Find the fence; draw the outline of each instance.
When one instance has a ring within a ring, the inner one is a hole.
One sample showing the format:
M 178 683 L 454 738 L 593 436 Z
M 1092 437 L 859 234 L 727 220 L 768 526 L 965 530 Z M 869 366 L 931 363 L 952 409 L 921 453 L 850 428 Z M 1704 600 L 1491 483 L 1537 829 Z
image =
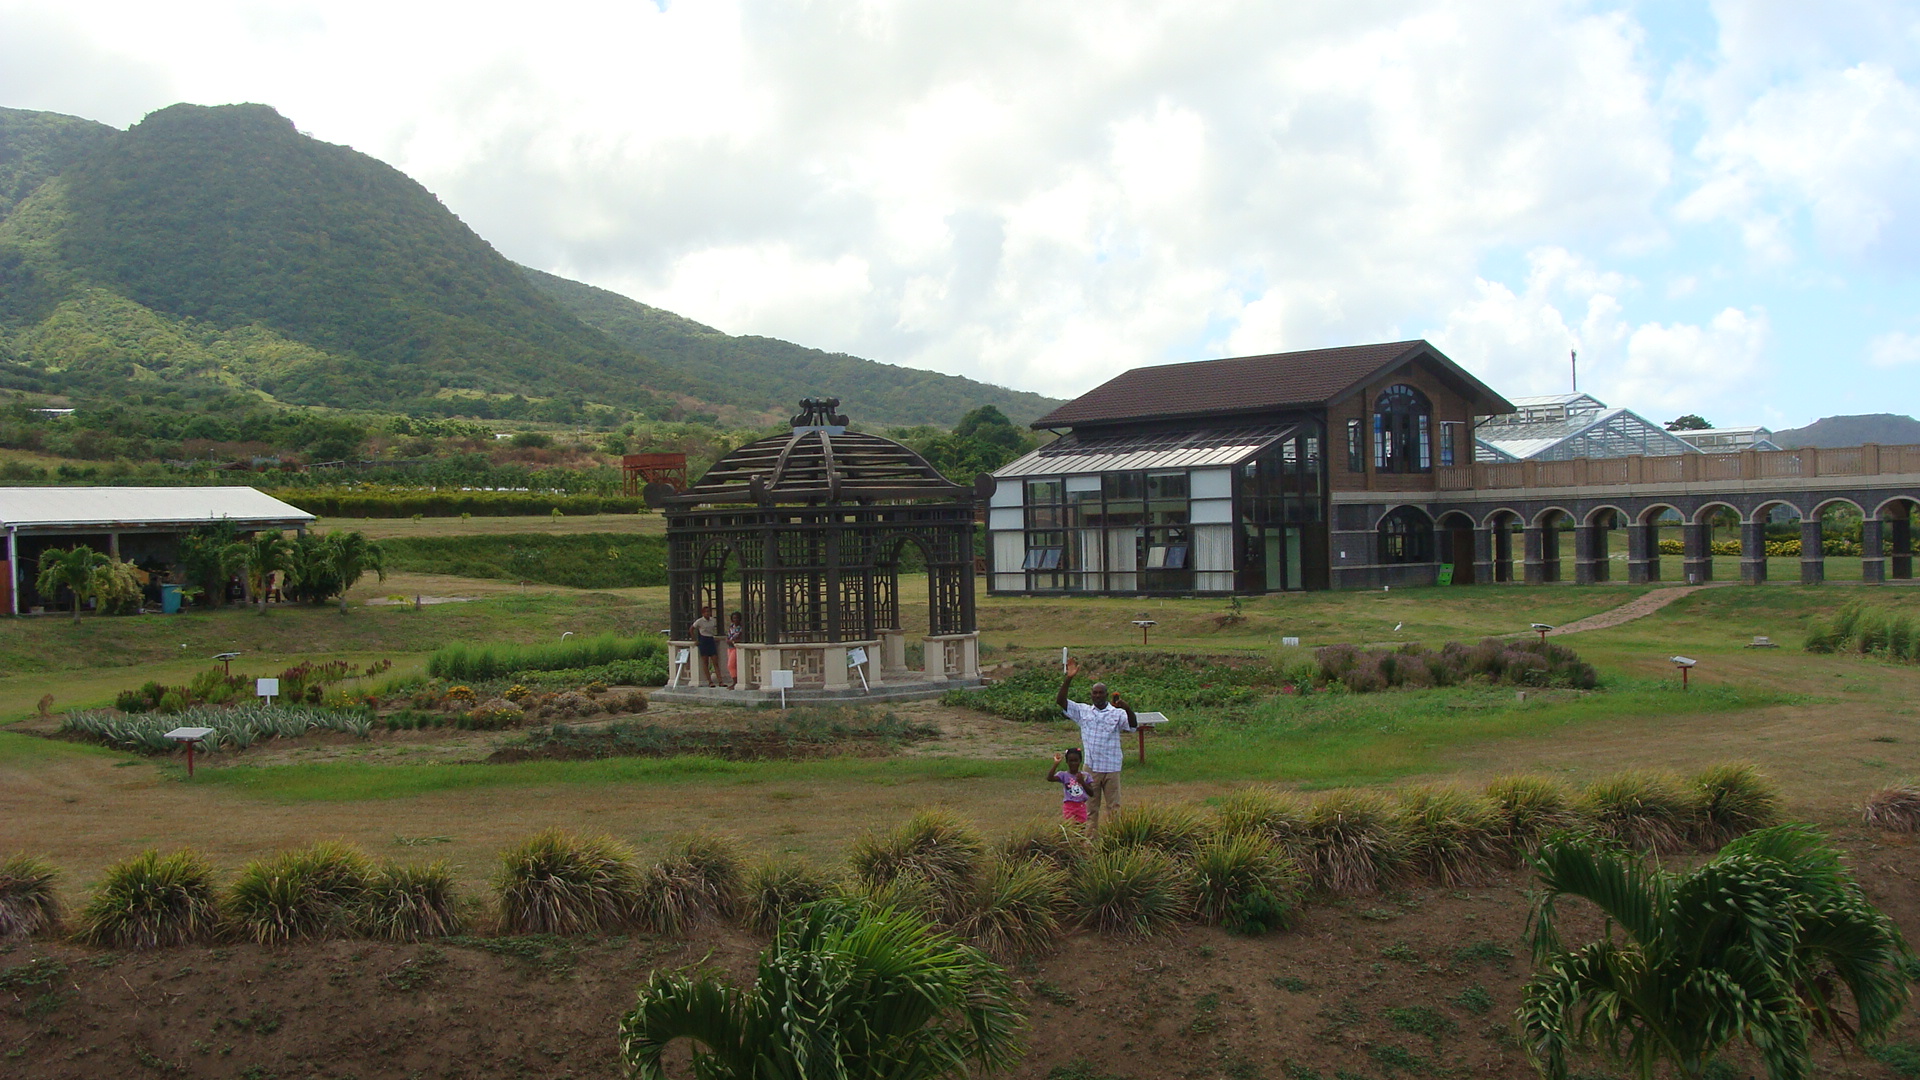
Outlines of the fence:
M 1443 491 L 1520 489 L 1830 477 L 1920 474 L 1920 445 L 1884 446 L 1869 444 L 1856 447 L 1690 454 L 1653 457 L 1635 455 L 1617 458 L 1550 461 L 1486 462 L 1436 469 L 1437 488 Z

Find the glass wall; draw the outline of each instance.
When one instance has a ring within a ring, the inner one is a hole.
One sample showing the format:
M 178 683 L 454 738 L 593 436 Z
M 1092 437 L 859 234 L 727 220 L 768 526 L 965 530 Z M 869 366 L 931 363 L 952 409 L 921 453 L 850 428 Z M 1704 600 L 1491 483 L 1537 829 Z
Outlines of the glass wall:
M 1241 555 L 1237 588 L 1244 592 L 1268 592 L 1328 588 L 1326 511 L 1327 478 L 1322 435 L 1316 431 L 1276 443 L 1235 470 Z

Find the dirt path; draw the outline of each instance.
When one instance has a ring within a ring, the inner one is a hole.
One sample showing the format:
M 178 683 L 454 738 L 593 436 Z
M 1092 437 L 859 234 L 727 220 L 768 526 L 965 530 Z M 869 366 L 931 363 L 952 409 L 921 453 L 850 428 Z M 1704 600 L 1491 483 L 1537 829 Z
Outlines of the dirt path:
M 1732 584 L 1727 581 L 1701 585 L 1658 588 L 1615 608 L 1562 625 L 1547 632 L 1549 637 L 1610 628 L 1647 616 L 1687 596 L 1704 589 L 1722 587 Z

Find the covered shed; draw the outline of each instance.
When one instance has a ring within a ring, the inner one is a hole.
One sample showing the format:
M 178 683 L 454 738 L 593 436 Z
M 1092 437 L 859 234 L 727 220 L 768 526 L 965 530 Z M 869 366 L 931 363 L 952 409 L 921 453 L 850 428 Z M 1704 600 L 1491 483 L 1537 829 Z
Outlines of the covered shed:
M 267 530 L 303 530 L 316 517 L 252 487 L 0 487 L 0 529 L 5 535 L 4 561 L 0 561 L 0 609 L 15 615 L 43 602 L 33 591 L 34 569 L 44 550 L 84 545 L 143 566 L 170 566 L 177 561 L 180 538 L 195 529 L 225 523 L 241 534 Z

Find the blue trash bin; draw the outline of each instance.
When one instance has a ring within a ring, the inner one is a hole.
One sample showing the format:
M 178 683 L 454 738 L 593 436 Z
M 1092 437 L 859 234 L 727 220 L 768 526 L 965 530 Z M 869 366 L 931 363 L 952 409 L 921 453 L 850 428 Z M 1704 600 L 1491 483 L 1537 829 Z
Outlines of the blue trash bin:
M 160 586 L 162 610 L 164 614 L 177 614 L 181 608 L 181 586 L 172 584 L 163 584 Z

